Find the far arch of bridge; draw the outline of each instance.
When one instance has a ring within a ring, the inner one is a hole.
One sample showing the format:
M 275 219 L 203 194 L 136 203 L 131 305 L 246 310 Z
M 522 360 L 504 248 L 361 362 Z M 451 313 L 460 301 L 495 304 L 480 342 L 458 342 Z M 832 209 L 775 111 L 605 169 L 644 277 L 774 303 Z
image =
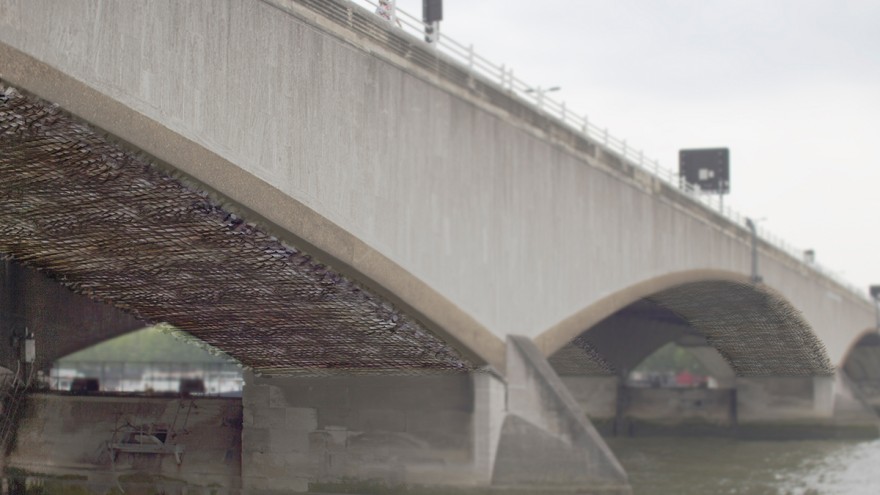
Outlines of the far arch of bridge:
M 575 338 L 607 317 L 639 300 L 659 292 L 689 283 L 709 281 L 728 281 L 736 283 L 747 283 L 749 279 L 746 275 L 728 271 L 708 269 L 699 269 L 670 273 L 651 278 L 629 286 L 588 305 L 562 321 L 540 333 L 535 339 L 536 343 L 546 356 L 552 355 Z
M 845 369 L 849 366 L 855 364 L 857 360 L 865 358 L 867 356 L 859 356 L 860 352 L 870 354 L 868 363 L 861 363 L 871 365 L 870 375 L 875 379 L 880 380 L 880 362 L 875 358 L 880 357 L 880 329 L 874 327 L 870 327 L 857 334 L 849 346 L 840 365 L 840 369 Z
M 863 330 L 857 334 L 855 338 L 851 343 L 845 354 L 843 361 L 845 363 L 852 357 L 852 353 L 860 346 L 865 344 L 872 345 L 880 345 L 880 328 L 871 327 Z
M 666 274 L 631 285 L 584 308 L 565 320 L 544 332 L 535 339 L 545 355 L 549 357 L 581 336 L 588 336 L 588 332 L 609 317 L 643 299 L 651 300 L 680 317 L 704 336 L 709 344 L 720 352 L 739 376 L 784 375 L 800 376 L 833 374 L 834 369 L 822 342 L 798 310 L 783 296 L 772 288 L 762 284 L 752 284 L 747 275 L 723 270 L 699 269 Z M 587 341 L 587 354 L 602 356 L 602 349 L 591 347 Z M 608 367 L 606 362 L 599 367 Z

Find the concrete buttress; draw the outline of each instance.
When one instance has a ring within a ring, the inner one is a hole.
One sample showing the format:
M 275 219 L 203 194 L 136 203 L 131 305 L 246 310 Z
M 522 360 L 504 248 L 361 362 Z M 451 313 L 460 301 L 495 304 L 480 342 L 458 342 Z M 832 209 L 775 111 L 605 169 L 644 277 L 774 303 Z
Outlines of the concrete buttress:
M 628 492 L 627 475 L 571 394 L 532 341 L 528 337 L 513 336 L 508 338 L 507 367 L 508 393 L 508 409 L 501 435 L 493 475 L 493 486 L 509 486 L 580 487 Z

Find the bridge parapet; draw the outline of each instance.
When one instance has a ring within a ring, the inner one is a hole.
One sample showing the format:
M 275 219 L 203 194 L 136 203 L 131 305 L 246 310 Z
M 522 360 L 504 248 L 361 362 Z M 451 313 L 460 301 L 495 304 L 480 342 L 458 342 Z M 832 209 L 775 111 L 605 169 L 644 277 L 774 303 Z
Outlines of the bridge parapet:
M 514 75 L 514 68 L 495 62 L 479 54 L 472 44 L 465 44 L 443 34 L 428 46 L 420 40 L 430 27 L 415 16 L 397 7 L 397 16 L 401 21 L 401 29 L 414 38 L 404 51 L 396 51 L 397 55 L 433 70 L 437 69 L 442 62 L 434 58 L 429 65 L 413 52 L 436 50 L 453 62 L 452 67 L 444 66 L 439 72 L 452 81 L 462 80 L 462 75 L 453 71 L 454 66 L 468 75 L 467 85 L 475 86 L 479 83 L 487 83 L 506 93 L 533 111 L 551 116 L 551 124 L 565 128 L 593 144 L 611 158 L 619 160 L 660 180 L 669 188 L 719 214 L 740 228 L 745 227 L 747 216 L 729 206 L 725 206 L 719 196 L 704 194 L 695 186 L 682 180 L 677 173 L 661 165 L 659 161 L 646 156 L 645 152 L 625 139 L 611 135 L 608 128 L 598 125 L 585 114 L 572 109 L 563 101 L 557 101 L 538 86 L 530 84 Z M 350 2 L 311 0 L 296 0 L 301 3 L 341 23 L 347 28 L 395 51 L 394 45 L 403 43 L 398 37 L 392 43 L 387 32 L 382 36 L 371 36 L 375 28 L 366 28 L 364 22 L 355 22 L 354 18 L 369 17 L 369 12 L 355 12 Z M 846 288 L 860 297 L 867 299 L 865 288 L 855 286 L 835 271 L 817 262 L 804 263 L 803 251 L 764 227 L 758 226 L 758 234 L 762 241 L 786 254 L 799 263 Z M 286 3 L 279 0 L 262 0 L 279 5 Z M 369 6 L 375 6 L 371 0 L 359 0 Z M 351 14 L 345 17 L 339 14 L 345 9 Z M 393 32 L 398 31 L 392 26 L 385 26 Z

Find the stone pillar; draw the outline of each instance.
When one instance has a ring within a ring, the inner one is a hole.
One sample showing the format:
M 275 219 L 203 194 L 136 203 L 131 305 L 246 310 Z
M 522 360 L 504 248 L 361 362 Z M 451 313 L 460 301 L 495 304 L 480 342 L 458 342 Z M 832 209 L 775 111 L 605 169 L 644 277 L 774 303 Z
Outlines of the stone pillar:
M 739 435 L 747 437 L 758 438 L 840 438 L 869 439 L 878 437 L 878 419 L 876 414 L 864 399 L 853 395 L 852 390 L 848 390 L 846 380 L 835 376 L 816 377 L 760 377 L 738 378 Z
M 829 420 L 833 417 L 834 403 L 834 377 L 811 377 L 741 377 L 737 379 L 739 419 L 741 423 L 817 420 Z
M 257 377 L 247 372 L 243 396 L 242 477 L 244 493 L 276 494 L 311 491 L 343 493 L 368 493 L 450 486 L 458 493 L 483 492 L 490 484 L 499 489 L 548 488 L 579 489 L 578 493 L 630 493 L 625 473 L 537 348 L 528 340 L 510 349 L 508 382 L 492 372 L 419 376 L 393 376 Z
M 450 485 L 465 487 L 487 484 L 491 473 L 490 465 L 497 439 L 499 415 L 503 413 L 503 389 L 496 378 L 457 374 L 420 376 L 352 375 L 313 377 L 257 377 L 247 373 L 243 400 L 242 475 L 245 492 L 263 494 L 301 492 L 309 490 L 342 493 L 367 493 Z
M 271 380 L 256 378 L 252 372 L 246 372 L 242 401 L 243 410 L 242 433 L 242 482 L 244 493 L 265 492 L 307 492 L 314 468 L 309 452 L 310 434 L 317 429 L 316 409 L 286 407 L 277 386 L 273 386 Z
M 813 411 L 818 417 L 827 418 L 831 418 L 834 414 L 836 392 L 835 394 L 836 385 L 834 376 L 822 376 L 813 378 Z
M 491 481 L 501 429 L 505 418 L 507 393 L 505 384 L 502 378 L 493 373 L 486 372 L 473 375 L 474 386 L 473 443 L 473 458 L 474 476 L 478 485 L 489 485 Z

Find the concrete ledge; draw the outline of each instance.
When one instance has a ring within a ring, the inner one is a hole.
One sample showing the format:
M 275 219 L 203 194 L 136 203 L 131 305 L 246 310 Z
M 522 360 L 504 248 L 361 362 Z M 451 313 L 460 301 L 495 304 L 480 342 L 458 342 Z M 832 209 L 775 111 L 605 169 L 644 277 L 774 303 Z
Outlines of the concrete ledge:
M 740 424 L 736 429 L 734 436 L 742 439 L 765 440 L 824 440 L 828 439 L 841 440 L 871 440 L 880 438 L 880 424 L 844 424 L 829 422 L 800 422 L 782 423 L 772 422 L 762 423 L 756 422 Z
M 608 418 L 591 420 L 597 429 L 604 437 L 716 437 L 763 441 L 772 440 L 871 440 L 880 438 L 880 424 L 849 424 L 816 422 L 780 423 L 769 422 L 761 423 L 749 423 L 733 426 L 701 421 L 687 421 L 671 422 L 651 421 L 628 418 L 618 422 L 615 429 L 615 420 Z

